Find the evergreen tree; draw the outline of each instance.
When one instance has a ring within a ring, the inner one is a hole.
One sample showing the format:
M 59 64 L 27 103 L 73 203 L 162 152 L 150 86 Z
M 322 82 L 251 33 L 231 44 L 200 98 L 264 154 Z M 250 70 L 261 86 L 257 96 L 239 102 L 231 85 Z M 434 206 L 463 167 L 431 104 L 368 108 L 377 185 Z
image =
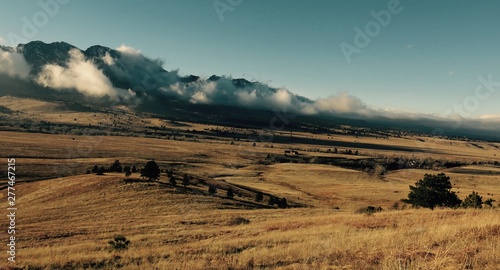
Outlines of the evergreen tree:
M 174 178 L 173 176 L 169 178 L 169 182 L 172 186 L 176 186 L 177 184 L 177 180 L 176 182 L 175 176 Z
M 217 188 L 213 186 L 209 186 L 209 187 L 208 191 L 210 195 L 215 195 L 217 191 Z
M 263 200 L 263 193 L 261 192 L 257 192 L 256 195 L 256 201 L 258 202 L 262 202 Z
M 183 181 L 182 183 L 184 187 L 187 187 L 189 184 L 189 176 L 186 174 L 185 173 L 183 177 Z
M 155 161 L 148 161 L 145 166 L 141 171 L 141 177 L 147 177 L 150 181 L 159 179 L 160 175 L 160 169 L 158 165 Z
M 422 207 L 433 209 L 437 206 L 456 207 L 460 205 L 461 201 L 458 197 L 455 192 L 450 191 L 452 187 L 450 180 L 443 172 L 437 175 L 432 175 L 426 174 L 423 179 L 419 180 L 414 186 L 410 186 L 410 191 L 408 195 L 408 199 L 404 199 L 403 202 Z
M 233 198 L 234 197 L 234 193 L 232 188 L 230 187 L 229 189 L 228 187 L 227 194 L 226 196 L 229 198 Z
M 116 172 L 121 173 L 123 171 L 122 166 L 119 160 L 115 160 L 113 164 L 110 167 L 109 171 L 112 172 Z
M 96 174 L 99 175 L 104 175 L 104 174 L 106 170 L 104 167 L 105 166 L 101 166 L 98 170 Z

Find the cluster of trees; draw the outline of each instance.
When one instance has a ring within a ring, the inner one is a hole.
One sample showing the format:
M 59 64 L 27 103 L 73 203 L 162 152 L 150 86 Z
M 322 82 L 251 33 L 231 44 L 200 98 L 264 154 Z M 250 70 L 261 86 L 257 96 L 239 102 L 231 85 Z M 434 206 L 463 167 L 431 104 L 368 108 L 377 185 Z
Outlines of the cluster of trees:
M 336 148 L 332 149 L 328 149 L 327 148 L 326 153 L 340 154 L 353 155 L 359 155 L 359 151 L 358 150 L 354 150 L 354 151 L 350 149 L 347 149 L 343 151 Z
M 125 175 L 128 176 L 138 171 L 135 166 L 123 166 L 119 160 L 114 160 L 116 161 L 107 168 L 100 166 L 96 165 L 90 170 L 86 173 L 95 173 L 98 175 L 102 175 L 106 172 L 116 172 L 121 173 L 125 172 Z M 155 181 L 160 178 L 161 170 L 158 164 L 154 161 L 148 161 L 145 165 L 140 171 L 141 177 L 149 179 L 149 181 Z M 279 198 L 271 196 L 269 198 L 268 204 L 272 206 L 276 205 L 280 208 L 287 208 L 288 206 L 286 198 Z M 175 178 L 173 170 L 166 170 L 166 172 L 169 182 L 173 186 L 177 186 L 177 179 Z M 192 177 L 184 173 L 182 180 L 182 186 L 187 187 L 190 183 Z M 229 187 L 226 191 L 226 198 L 234 198 L 235 194 L 233 188 Z M 217 194 L 217 186 L 210 185 L 207 192 L 211 195 Z M 255 200 L 258 202 L 262 202 L 264 200 L 264 196 L 262 192 L 257 192 Z
M 271 196 L 269 196 L 268 205 L 275 206 L 273 205 L 277 205 L 280 208 L 287 208 L 288 206 L 286 198 L 279 198 Z M 264 194 L 261 192 L 257 192 L 256 194 L 255 201 L 259 202 L 263 202 L 264 198 Z
M 169 183 L 173 186 L 177 186 L 177 180 L 174 176 L 173 174 L 173 170 L 168 170 L 166 171 L 167 175 L 168 179 L 169 179 Z M 193 178 L 191 177 L 186 174 L 185 173 L 182 179 L 182 184 L 185 188 L 186 187 L 190 184 L 190 180 Z
M 98 175 L 102 175 L 106 172 L 114 172 L 121 173 L 125 172 L 126 176 L 130 176 L 132 172 L 133 173 L 137 172 L 137 168 L 134 166 L 128 166 L 130 165 L 123 166 L 119 160 L 115 160 L 109 167 L 100 166 L 96 165 L 90 170 L 87 171 L 88 174 L 93 173 L 97 174 Z
M 494 199 L 489 199 L 484 201 L 481 195 L 474 191 L 466 197 L 463 201 L 457 196 L 455 192 L 451 191 L 452 185 L 450 181 L 450 178 L 443 173 L 435 175 L 426 174 L 423 179 L 416 182 L 414 186 L 410 186 L 410 191 L 407 199 L 401 200 L 404 202 L 412 205 L 415 207 L 421 207 L 433 209 L 436 207 L 446 207 L 455 208 L 459 207 L 470 208 L 482 208 L 482 204 L 493 206 Z

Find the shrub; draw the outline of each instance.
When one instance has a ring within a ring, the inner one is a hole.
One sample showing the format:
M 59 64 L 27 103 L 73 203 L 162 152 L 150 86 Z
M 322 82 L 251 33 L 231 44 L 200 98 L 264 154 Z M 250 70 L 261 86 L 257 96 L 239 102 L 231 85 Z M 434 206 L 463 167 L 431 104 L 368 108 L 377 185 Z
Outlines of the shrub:
M 176 180 L 173 176 L 169 178 L 169 182 L 172 186 L 176 186 L 177 185 L 177 181 Z
M 491 198 L 490 198 L 486 200 L 485 199 L 484 204 L 489 206 L 491 207 L 493 206 L 493 202 L 495 202 L 495 200 Z
M 114 240 L 111 240 L 107 243 L 113 248 L 111 249 L 117 250 L 119 251 L 128 249 L 128 245 L 129 246 L 131 242 L 128 240 L 127 240 L 125 236 L 121 235 L 118 235 L 114 237 Z
M 104 167 L 102 165 L 98 170 L 96 174 L 99 175 L 104 175 L 105 170 L 106 171 Z
M 391 207 L 392 210 L 399 210 L 400 206 L 399 207 L 399 202 L 395 202 Z
M 210 195 L 215 195 L 217 192 L 217 188 L 214 186 L 209 186 L 209 187 L 208 191 Z
M 263 193 L 261 192 L 257 192 L 256 195 L 256 199 L 254 199 L 258 202 L 262 202 L 263 200 Z
M 127 173 L 131 173 L 131 167 L 127 165 L 128 166 L 124 166 L 123 168 L 123 172 Z
M 236 217 L 232 218 L 228 223 L 230 226 L 243 225 L 251 223 L 249 222 L 251 221 L 247 219 L 242 217 Z
M 116 172 L 121 173 L 123 171 L 122 166 L 119 160 L 115 160 L 113 164 L 110 166 L 109 171 L 112 172 Z
M 183 179 L 182 183 L 184 187 L 187 187 L 189 185 L 190 181 L 189 181 L 190 179 L 188 175 L 186 174 L 185 173 Z
M 233 198 L 234 197 L 234 193 L 232 188 L 228 188 L 227 193 L 226 197 L 227 196 L 229 198 Z
M 386 167 L 382 165 L 378 164 L 376 164 L 374 168 L 374 174 L 375 176 L 380 177 L 384 175 L 385 175 L 386 171 Z
M 283 199 L 278 199 L 278 200 L 277 204 L 279 208 L 287 208 L 288 206 L 286 198 L 281 198 Z
M 474 191 L 466 197 L 462 203 L 462 207 L 467 208 L 482 208 L 483 201 L 482 200 L 482 196 L 481 196 L 476 192 Z
M 272 206 L 276 204 L 277 203 L 277 199 L 275 197 L 271 196 L 270 197 L 268 203 L 268 204 Z
M 355 213 L 362 214 L 372 215 L 377 212 L 381 212 L 383 210 L 382 207 L 378 206 L 379 207 L 372 206 L 368 206 L 366 207 L 358 208 L 355 212 Z

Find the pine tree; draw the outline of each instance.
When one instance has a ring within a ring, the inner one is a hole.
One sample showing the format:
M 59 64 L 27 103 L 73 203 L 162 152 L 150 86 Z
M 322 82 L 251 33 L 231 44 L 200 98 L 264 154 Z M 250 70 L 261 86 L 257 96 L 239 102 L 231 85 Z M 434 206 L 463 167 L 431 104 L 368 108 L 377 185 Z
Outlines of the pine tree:
M 145 166 L 141 171 L 141 177 L 145 177 L 149 178 L 150 181 L 159 179 L 160 175 L 160 169 L 158 165 L 155 161 L 148 161 Z
M 437 206 L 456 207 L 460 205 L 461 201 L 458 197 L 455 192 L 450 191 L 452 187 L 450 180 L 443 172 L 437 175 L 432 175 L 426 174 L 423 179 L 416 182 L 415 186 L 410 186 L 410 191 L 408 195 L 408 199 L 404 199 L 403 202 L 422 207 L 433 209 Z

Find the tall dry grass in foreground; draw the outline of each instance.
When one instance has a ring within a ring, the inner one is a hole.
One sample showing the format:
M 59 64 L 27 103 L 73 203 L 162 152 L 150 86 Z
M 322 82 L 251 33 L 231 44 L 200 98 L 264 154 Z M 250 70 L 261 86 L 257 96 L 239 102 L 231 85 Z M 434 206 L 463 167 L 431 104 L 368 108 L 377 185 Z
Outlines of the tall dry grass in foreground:
M 470 210 L 417 210 L 389 211 L 368 215 L 314 208 L 253 210 L 221 209 L 228 200 L 209 196 L 176 193 L 168 188 L 146 183 L 136 184 L 124 184 L 121 177 L 111 176 L 97 177 L 90 175 L 20 185 L 18 265 L 30 269 L 289 269 L 500 269 L 500 212 L 496 209 Z M 110 250 L 107 243 L 115 234 L 124 234 L 132 243 L 127 251 L 119 252 Z M 238 217 L 249 219 L 249 224 L 239 224 L 233 220 Z

